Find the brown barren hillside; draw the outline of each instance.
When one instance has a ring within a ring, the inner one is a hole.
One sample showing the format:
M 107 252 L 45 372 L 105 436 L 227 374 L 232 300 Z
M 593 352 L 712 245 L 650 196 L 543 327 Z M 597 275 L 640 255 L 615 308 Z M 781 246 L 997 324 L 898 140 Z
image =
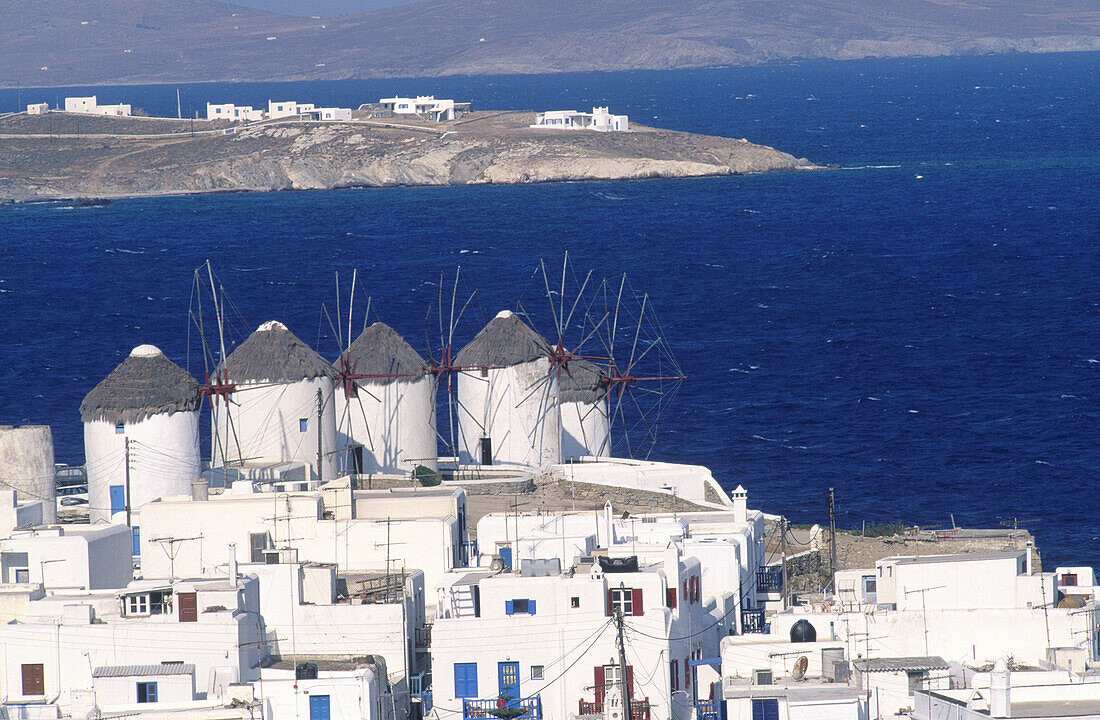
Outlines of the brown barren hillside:
M 357 15 L 318 19 L 283 16 L 207 0 L 39 0 L 0 3 L 0 83 L 29 86 L 217 80 L 273 80 L 639 69 L 761 63 L 799 58 L 856 58 L 868 56 L 918 56 L 1021 51 L 1100 50 L 1100 9 L 1094 0 L 716 0 L 618 0 L 596 3 L 586 0 L 434 0 Z

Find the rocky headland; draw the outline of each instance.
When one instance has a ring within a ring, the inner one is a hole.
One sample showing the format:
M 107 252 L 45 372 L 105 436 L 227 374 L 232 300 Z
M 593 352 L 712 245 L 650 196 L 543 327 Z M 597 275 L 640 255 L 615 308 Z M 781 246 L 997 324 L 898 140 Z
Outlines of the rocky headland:
M 214 192 L 431 185 L 502 184 L 591 180 L 623 180 L 663 177 L 698 177 L 817 168 L 807 160 L 743 140 L 632 126 L 630 133 L 530 128 L 535 114 L 522 112 L 479 112 L 448 123 L 376 120 L 358 116 L 350 122 L 273 121 L 244 126 L 172 119 L 102 117 L 53 112 L 37 116 L 21 114 L 0 118 L 0 202 L 22 202 L 94 197 L 110 198 Z

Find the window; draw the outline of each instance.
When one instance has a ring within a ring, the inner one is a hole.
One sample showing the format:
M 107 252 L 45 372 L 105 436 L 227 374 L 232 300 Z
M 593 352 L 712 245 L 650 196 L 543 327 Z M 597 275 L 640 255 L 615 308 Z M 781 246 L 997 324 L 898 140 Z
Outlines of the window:
M 29 568 L 15 568 L 15 583 L 30 583 L 29 574 Z
M 779 720 L 778 698 L 756 698 L 751 700 L 751 720 Z
M 125 434 L 125 427 L 124 423 L 117 423 L 115 427 L 115 434 Z
M 580 607 L 580 600 L 579 596 L 572 596 L 570 602 L 570 607 L 576 609 Z
M 674 659 L 670 661 L 670 687 L 673 692 L 679 689 L 679 664 L 677 660 Z M 674 593 L 675 589 L 673 589 Z
M 863 576 L 863 591 L 865 595 L 874 595 L 877 591 L 877 579 L 873 576 Z
M 454 676 L 455 698 L 478 698 L 477 667 L 476 663 L 454 663 Z
M 506 601 L 506 615 L 523 614 L 535 615 L 536 610 L 536 604 L 534 600 L 526 599 L 515 599 Z
M 670 609 L 675 609 L 677 606 L 677 591 L 675 587 L 671 587 L 666 589 L 666 607 Z
M 642 590 L 637 588 L 614 588 L 607 591 L 607 615 L 612 616 L 617 611 L 625 615 L 643 616 Z
M 269 541 L 267 532 L 249 534 L 250 552 L 250 561 L 253 563 L 261 563 L 265 562 L 265 558 L 264 551 L 269 548 Z
M 302 433 L 306 433 L 308 430 L 308 418 L 299 418 L 299 431 Z
M 540 665 L 532 665 L 531 668 L 531 680 L 542 680 L 544 677 L 544 666 Z
M 140 557 L 140 527 L 136 526 L 132 528 L 132 556 L 136 557 Z
M 140 615 L 149 614 L 149 595 L 133 595 L 126 598 L 126 615 Z
M 1076 573 L 1065 573 L 1062 577 L 1062 586 L 1077 586 L 1078 582 Z
M 129 616 L 136 616 L 164 614 L 169 611 L 171 593 L 167 591 L 153 591 L 151 592 L 124 596 L 124 615 Z
M 136 687 L 137 689 L 137 703 L 157 703 L 157 682 L 138 682 Z

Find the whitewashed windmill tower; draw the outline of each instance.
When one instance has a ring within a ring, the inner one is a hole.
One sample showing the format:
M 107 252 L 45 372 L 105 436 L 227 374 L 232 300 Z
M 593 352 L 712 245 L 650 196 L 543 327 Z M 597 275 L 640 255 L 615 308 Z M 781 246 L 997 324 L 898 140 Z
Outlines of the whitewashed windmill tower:
M 466 463 L 495 464 L 502 463 L 542 467 L 561 462 L 561 421 L 559 409 L 558 380 L 550 361 L 551 349 L 546 340 L 510 311 L 504 310 L 488 323 L 456 356 L 455 362 L 461 369 L 457 385 L 459 432 L 458 442 L 460 461 Z
M 201 402 L 197 381 L 185 370 L 170 360 L 154 345 L 140 345 L 83 399 L 80 410 L 84 426 L 85 462 L 87 471 L 91 522 L 105 521 L 138 525 L 137 516 L 142 505 L 159 497 L 188 494 L 200 475 L 199 434 L 199 410 Z
M 562 427 L 561 452 L 563 461 L 578 459 L 583 456 L 610 457 L 611 451 L 610 417 L 608 406 L 608 382 L 600 367 L 594 363 L 586 360 L 571 360 L 559 379 L 559 389 L 561 421 Z
M 319 471 L 324 482 L 335 478 L 337 446 L 333 397 L 335 371 L 327 361 L 279 322 L 270 321 L 263 324 L 231 353 L 218 369 L 222 382 L 232 390 L 229 404 L 213 403 L 212 452 L 214 466 L 228 468 L 299 462 L 312 470 L 313 480 Z
M 336 410 L 339 448 L 348 448 L 346 470 L 364 473 L 408 474 L 420 465 L 437 471 L 436 379 L 428 373 L 428 364 L 394 329 L 383 323 L 374 323 L 365 329 L 334 364 L 340 385 L 336 393 Z

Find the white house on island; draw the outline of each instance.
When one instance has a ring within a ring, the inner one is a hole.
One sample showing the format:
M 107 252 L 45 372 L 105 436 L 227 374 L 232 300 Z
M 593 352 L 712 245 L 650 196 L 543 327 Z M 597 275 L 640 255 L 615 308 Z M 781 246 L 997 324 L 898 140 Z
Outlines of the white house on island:
M 608 107 L 594 107 L 590 113 L 579 112 L 574 110 L 546 111 L 537 115 L 535 124 L 530 127 L 536 128 L 569 129 L 584 129 L 600 131 L 629 131 L 629 125 L 628 116 L 610 114 Z
M 87 97 L 66 97 L 64 106 L 65 112 L 117 116 L 132 116 L 132 107 L 128 104 L 99 105 L 96 96 Z
M 206 120 L 228 120 L 234 122 L 252 122 L 264 119 L 264 111 L 260 109 L 255 109 L 251 106 L 237 106 L 231 103 L 225 104 L 217 104 L 207 103 Z
M 406 97 L 398 96 L 380 99 L 379 104 L 384 112 L 390 112 L 396 115 L 416 115 L 429 120 L 440 122 L 453 120 L 464 112 L 469 112 L 470 103 L 457 103 L 452 99 L 438 99 L 431 95 L 426 96 Z

